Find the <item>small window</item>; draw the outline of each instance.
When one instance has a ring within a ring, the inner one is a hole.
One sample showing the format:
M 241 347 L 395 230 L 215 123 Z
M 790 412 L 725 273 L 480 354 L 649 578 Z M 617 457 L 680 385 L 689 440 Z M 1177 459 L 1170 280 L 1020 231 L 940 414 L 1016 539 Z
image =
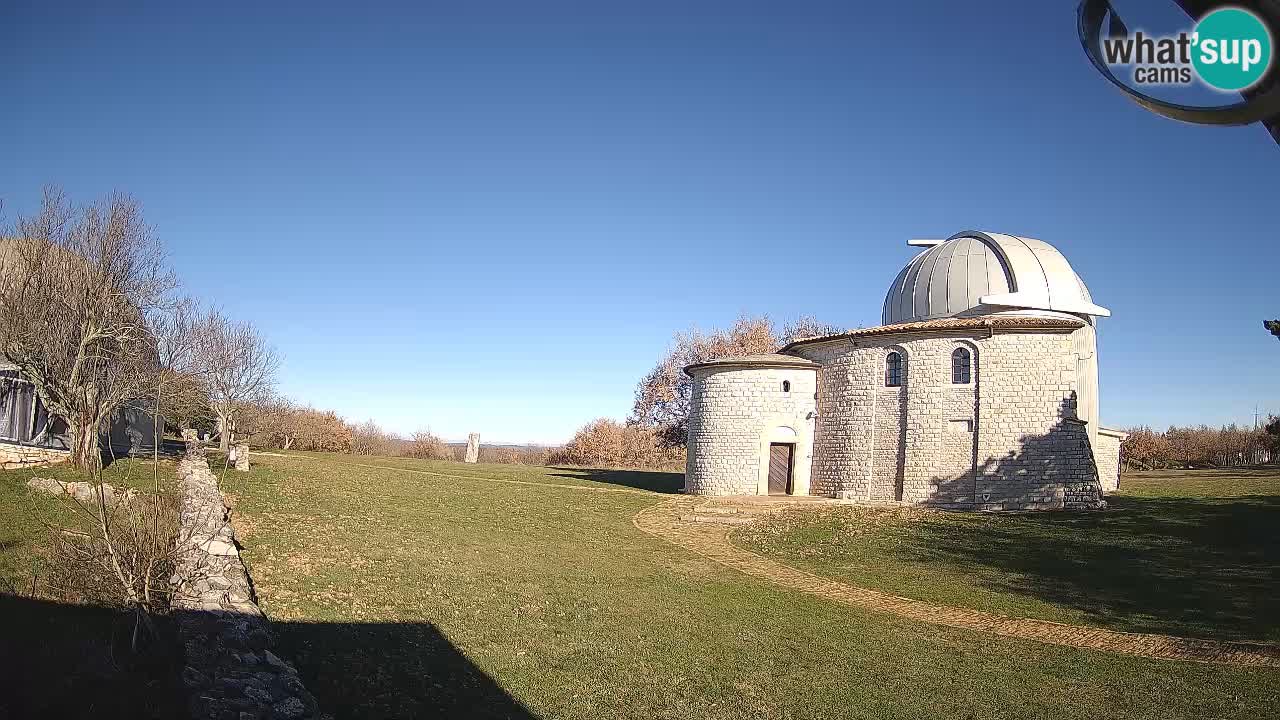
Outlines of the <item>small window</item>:
M 782 383 L 782 393 L 790 393 L 791 389 L 791 384 L 789 380 L 784 380 Z
M 902 357 L 900 353 L 895 351 L 888 354 L 886 361 L 885 385 L 888 387 L 900 387 L 902 384 Z
M 966 348 L 956 348 L 952 354 L 952 380 L 953 384 L 969 384 L 971 381 L 971 352 Z

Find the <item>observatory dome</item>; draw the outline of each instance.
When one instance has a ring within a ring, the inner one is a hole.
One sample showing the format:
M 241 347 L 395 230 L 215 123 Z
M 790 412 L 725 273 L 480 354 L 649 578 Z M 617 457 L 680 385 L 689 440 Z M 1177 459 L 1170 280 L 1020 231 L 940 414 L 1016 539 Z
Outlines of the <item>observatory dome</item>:
M 911 241 L 912 245 L 926 247 L 897 276 L 887 294 L 883 309 L 883 325 L 889 325 L 948 317 L 981 315 L 1010 311 L 1047 311 L 1086 316 L 1110 316 L 1110 311 L 1093 303 L 1088 289 L 1062 254 L 1054 246 L 1039 240 L 995 233 L 964 231 L 943 241 L 933 240 Z

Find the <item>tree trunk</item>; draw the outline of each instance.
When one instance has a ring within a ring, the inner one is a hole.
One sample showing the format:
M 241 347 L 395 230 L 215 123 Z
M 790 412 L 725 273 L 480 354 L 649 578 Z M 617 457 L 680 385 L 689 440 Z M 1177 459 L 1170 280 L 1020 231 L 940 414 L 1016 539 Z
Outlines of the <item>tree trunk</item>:
M 219 445 L 219 449 L 224 454 L 228 452 L 230 444 L 230 428 L 227 419 L 224 415 L 219 414 L 217 422 L 220 440 Z
M 99 433 L 97 429 L 98 423 L 91 423 L 81 424 L 68 421 L 68 427 L 72 442 L 72 449 L 71 460 L 74 466 L 92 476 L 101 469 L 102 457 Z

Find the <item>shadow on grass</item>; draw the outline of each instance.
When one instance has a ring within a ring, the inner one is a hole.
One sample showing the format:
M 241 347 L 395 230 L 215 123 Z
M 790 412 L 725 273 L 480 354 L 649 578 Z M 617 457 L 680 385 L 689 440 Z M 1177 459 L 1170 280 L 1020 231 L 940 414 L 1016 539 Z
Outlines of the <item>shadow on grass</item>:
M 429 623 L 274 623 L 282 652 L 296 665 L 308 689 L 317 697 L 321 711 L 339 718 L 446 717 L 533 719 L 535 715 L 468 659 L 447 637 Z
M 71 605 L 0 595 L 0 672 L 7 689 L 0 694 L 0 718 L 174 718 L 188 715 L 179 675 L 183 666 L 182 651 L 168 622 L 163 626 L 168 642 L 159 643 L 139 659 L 126 658 L 129 622 L 115 611 L 106 608 Z M 273 623 L 280 654 L 297 667 L 307 688 L 316 696 L 321 712 L 337 718 L 456 717 L 528 719 L 537 717 L 475 665 L 432 625 L 425 623 Z
M 0 718 L 174 718 L 186 716 L 186 706 L 178 676 L 182 666 L 182 647 L 176 642 L 172 623 L 162 622 L 157 626 L 161 640 L 152 643 L 138 656 L 127 651 L 132 624 L 130 616 L 108 608 L 54 603 L 0 594 L 0 674 L 5 688 L 0 694 Z
M 973 573 L 983 584 L 995 590 L 1032 596 L 1047 602 L 1084 611 L 1101 624 L 1127 630 L 1239 640 L 1280 641 L 1280 497 L 1259 495 L 1220 499 L 1112 496 L 1107 511 L 951 516 L 950 521 L 921 523 L 899 550 L 905 558 L 927 563 L 945 563 Z
M 684 483 L 684 474 L 676 472 L 564 467 L 551 467 L 547 469 L 558 471 L 550 476 L 573 479 L 580 479 L 661 493 L 672 494 L 680 491 Z

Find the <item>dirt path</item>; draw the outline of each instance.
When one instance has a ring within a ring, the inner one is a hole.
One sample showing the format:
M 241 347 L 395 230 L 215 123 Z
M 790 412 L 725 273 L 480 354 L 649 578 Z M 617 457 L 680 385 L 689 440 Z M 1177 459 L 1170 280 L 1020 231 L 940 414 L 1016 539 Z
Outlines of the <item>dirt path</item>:
M 1123 632 L 1024 618 L 1013 618 L 976 610 L 935 605 L 843 583 L 797 569 L 735 546 L 729 540 L 730 525 L 682 520 L 707 501 L 676 498 L 645 509 L 634 516 L 633 523 L 640 530 L 751 576 L 786 588 L 810 593 L 844 604 L 892 614 L 914 621 L 1057 645 L 1160 659 L 1264 667 L 1280 667 L 1280 647 L 1275 645 L 1211 641 L 1161 635 Z

